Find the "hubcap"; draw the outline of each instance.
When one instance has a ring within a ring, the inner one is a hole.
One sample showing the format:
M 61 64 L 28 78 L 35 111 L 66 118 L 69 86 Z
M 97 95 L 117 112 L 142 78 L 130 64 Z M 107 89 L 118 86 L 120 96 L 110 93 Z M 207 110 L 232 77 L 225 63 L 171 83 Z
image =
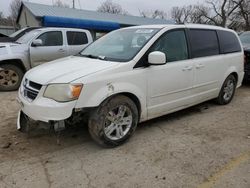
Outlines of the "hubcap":
M 105 119 L 105 125 L 104 132 L 106 136 L 107 137 L 112 140 L 117 140 L 123 138 L 129 131 L 132 125 L 132 113 L 130 109 L 124 105 L 119 105 L 119 106 L 108 112 L 108 113 Z
M 3 69 L 5 70 L 0 70 L 0 85 L 3 86 L 13 86 L 17 83 L 19 78 L 16 72 L 12 70 L 8 69 Z
M 230 100 L 233 94 L 234 90 L 234 84 L 233 80 L 229 79 L 226 84 L 223 91 L 224 91 L 224 95 L 223 96 L 224 100 L 228 101 L 229 100 Z

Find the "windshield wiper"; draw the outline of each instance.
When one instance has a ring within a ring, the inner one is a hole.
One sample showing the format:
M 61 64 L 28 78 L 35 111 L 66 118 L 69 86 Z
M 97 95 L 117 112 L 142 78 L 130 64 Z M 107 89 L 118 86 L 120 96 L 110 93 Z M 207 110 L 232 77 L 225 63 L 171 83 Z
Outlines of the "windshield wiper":
M 84 54 L 80 54 L 80 56 L 86 57 L 94 59 L 106 60 L 106 57 L 104 56 L 97 56 L 90 54 L 88 54 L 84 55 L 86 54 L 82 55 Z

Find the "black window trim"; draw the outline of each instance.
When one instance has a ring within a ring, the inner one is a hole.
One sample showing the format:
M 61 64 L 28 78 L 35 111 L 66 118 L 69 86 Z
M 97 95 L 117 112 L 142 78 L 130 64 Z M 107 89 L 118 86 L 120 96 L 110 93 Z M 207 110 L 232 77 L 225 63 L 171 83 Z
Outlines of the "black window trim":
M 200 28 L 188 28 L 187 31 L 190 44 L 190 53 L 191 59 L 203 58 L 215 56 L 221 55 L 221 51 L 220 46 L 218 34 L 216 29 Z M 218 48 L 219 50 L 219 54 L 217 54 L 206 56 L 198 57 L 194 57 L 192 51 L 192 46 L 190 36 L 190 32 L 191 30 L 195 30 L 210 31 L 214 31 L 216 35 Z
M 183 27 L 184 28 L 177 28 L 168 30 L 158 37 L 158 38 L 148 49 L 144 54 L 137 62 L 134 66 L 133 69 L 140 68 L 146 68 L 150 66 L 151 65 L 147 62 L 142 62 L 149 54 L 150 51 L 152 47 L 153 46 L 163 37 L 169 33 L 171 32 L 178 31 L 184 31 L 185 36 L 186 40 L 187 47 L 188 57 L 189 58 L 185 59 L 186 60 L 191 59 L 190 52 L 191 52 L 190 43 L 189 36 L 188 38 L 187 28 Z M 179 61 L 183 61 L 183 60 L 179 60 Z M 165 65 L 164 63 L 163 65 Z
M 238 53 L 242 52 L 242 48 L 240 48 L 240 51 L 235 51 L 227 52 L 223 52 L 223 50 L 221 48 L 221 43 L 220 38 L 218 32 L 222 31 L 231 33 L 235 35 L 233 32 L 225 30 L 221 30 L 217 29 L 216 31 L 219 43 L 220 55 L 223 54 L 225 54 Z M 238 42 L 241 42 L 239 40 L 238 38 Z M 236 35 L 235 37 L 237 38 Z
M 49 31 L 46 31 L 42 33 L 34 39 L 37 40 L 35 39 L 39 39 L 39 37 L 46 33 L 53 32 L 60 32 L 62 36 L 62 45 L 55 45 L 58 46 L 64 46 L 64 41 L 63 32 L 59 30 L 53 30 Z M 43 46 L 38 46 L 41 47 L 56 47 L 54 46 L 45 46 L 41 45 Z
M 67 40 L 66 41 L 68 46 L 78 46 L 85 45 L 89 43 L 89 39 L 87 33 L 83 31 L 75 31 L 67 30 L 66 33 Z M 73 44 L 74 45 L 70 44 L 69 43 L 68 38 L 68 34 L 67 36 L 68 32 L 82 33 L 85 34 L 87 40 L 86 43 L 82 44 L 75 44 L 77 45 Z

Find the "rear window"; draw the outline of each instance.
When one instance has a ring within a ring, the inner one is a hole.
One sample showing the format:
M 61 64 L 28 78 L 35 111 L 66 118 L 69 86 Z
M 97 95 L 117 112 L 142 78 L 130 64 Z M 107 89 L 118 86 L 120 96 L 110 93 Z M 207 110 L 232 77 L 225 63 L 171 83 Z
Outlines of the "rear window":
M 227 31 L 218 30 L 217 33 L 218 31 L 218 37 L 219 37 L 221 53 L 228 53 L 239 52 L 241 51 L 241 47 L 239 41 L 234 33 Z
M 88 39 L 86 33 L 82 32 L 68 31 L 67 32 L 67 37 L 68 45 L 81 45 L 86 44 L 88 43 Z
M 191 29 L 190 29 L 190 31 L 189 32 L 191 45 L 192 57 L 202 57 L 215 55 L 219 54 L 219 46 L 216 31 L 212 30 Z

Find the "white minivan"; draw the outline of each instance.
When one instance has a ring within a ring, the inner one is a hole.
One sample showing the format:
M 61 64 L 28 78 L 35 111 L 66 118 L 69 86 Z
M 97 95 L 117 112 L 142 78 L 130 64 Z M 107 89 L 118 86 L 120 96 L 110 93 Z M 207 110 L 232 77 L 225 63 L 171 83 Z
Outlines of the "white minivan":
M 52 123 L 57 131 L 66 124 L 80 123 L 82 119 L 87 119 L 90 134 L 95 141 L 104 146 L 114 147 L 124 143 L 134 132 L 138 123 L 192 106 L 211 99 L 216 99 L 219 104 L 227 104 L 232 100 L 236 88 L 240 86 L 244 75 L 243 62 L 243 51 L 237 35 L 234 31 L 219 27 L 203 25 L 146 25 L 126 28 L 114 31 L 96 41 L 83 50 L 78 56 L 72 56 L 56 60 L 47 64 L 44 64 L 32 69 L 25 74 L 17 97 L 21 107 L 17 124 L 19 130 L 25 132 L 28 128 L 29 122 L 33 120 Z

